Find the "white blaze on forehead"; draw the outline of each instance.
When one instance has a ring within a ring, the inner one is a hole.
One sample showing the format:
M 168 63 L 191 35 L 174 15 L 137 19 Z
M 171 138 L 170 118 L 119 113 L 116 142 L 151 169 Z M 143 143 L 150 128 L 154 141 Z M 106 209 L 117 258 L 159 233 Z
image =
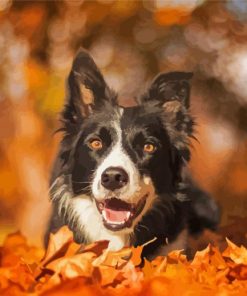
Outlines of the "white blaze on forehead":
M 101 178 L 102 174 L 107 168 L 112 167 L 120 167 L 124 169 L 128 175 L 129 181 L 125 187 L 121 189 L 121 194 L 124 194 L 127 199 L 131 198 L 135 193 L 141 189 L 139 183 L 139 173 L 135 165 L 131 159 L 124 150 L 122 142 L 122 133 L 119 122 L 114 122 L 114 128 L 116 132 L 117 138 L 116 143 L 112 148 L 109 154 L 105 158 L 98 168 L 97 168 L 93 182 L 92 190 L 95 198 L 101 199 L 105 198 L 106 192 L 104 188 L 101 184 Z M 121 108 L 120 111 L 121 113 Z

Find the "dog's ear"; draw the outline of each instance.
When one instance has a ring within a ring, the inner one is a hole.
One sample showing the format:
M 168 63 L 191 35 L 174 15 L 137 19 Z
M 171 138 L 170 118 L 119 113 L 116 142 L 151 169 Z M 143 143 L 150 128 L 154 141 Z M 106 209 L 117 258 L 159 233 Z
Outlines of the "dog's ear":
M 63 115 L 64 119 L 74 121 L 76 121 L 82 118 L 86 117 L 96 109 L 102 105 L 107 101 L 111 101 L 114 102 L 116 98 L 112 91 L 108 87 L 101 73 L 97 67 L 94 61 L 87 51 L 81 49 L 78 53 L 73 62 L 71 71 L 68 78 L 68 101 L 65 107 Z
M 189 111 L 190 87 L 190 80 L 193 75 L 192 73 L 180 72 L 171 72 L 169 73 L 162 73 L 155 78 L 148 90 L 141 98 L 139 103 L 145 105 L 149 108 L 153 106 L 157 106 L 163 110 L 163 122 L 170 137 L 171 141 L 178 151 L 180 151 L 180 155 L 185 160 L 189 160 L 190 156 L 189 147 L 189 138 L 193 136 L 193 131 L 194 121 Z
M 170 113 L 174 112 L 175 114 L 182 107 L 189 108 L 190 86 L 190 79 L 192 78 L 193 74 L 189 72 L 170 72 L 168 73 L 162 73 L 157 76 L 152 83 L 150 87 L 146 93 L 141 99 L 141 103 L 149 102 L 152 101 L 156 102 L 164 108 L 164 110 Z

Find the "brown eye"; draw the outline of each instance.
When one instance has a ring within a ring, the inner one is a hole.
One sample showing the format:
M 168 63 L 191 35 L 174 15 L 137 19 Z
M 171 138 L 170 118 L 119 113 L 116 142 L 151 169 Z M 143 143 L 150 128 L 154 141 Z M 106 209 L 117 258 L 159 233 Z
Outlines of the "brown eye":
M 156 146 L 154 144 L 148 143 L 146 144 L 145 144 L 143 149 L 144 151 L 144 152 L 152 154 L 150 153 L 152 153 L 156 150 Z
M 91 149 L 95 150 L 99 150 L 102 149 L 102 145 L 103 147 L 101 140 L 97 139 L 93 139 L 95 140 L 90 141 L 89 145 Z

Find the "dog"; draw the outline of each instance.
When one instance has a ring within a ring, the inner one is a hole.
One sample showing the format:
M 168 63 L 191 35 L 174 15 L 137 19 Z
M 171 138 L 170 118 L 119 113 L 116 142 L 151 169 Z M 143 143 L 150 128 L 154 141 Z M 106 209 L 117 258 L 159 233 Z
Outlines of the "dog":
M 109 240 L 108 249 L 115 251 L 127 246 L 136 246 L 151 242 L 144 247 L 142 257 L 153 258 L 158 255 L 164 255 L 175 249 L 187 249 L 187 235 L 200 233 L 204 228 L 215 229 L 219 221 L 219 210 L 216 202 L 196 185 L 186 167 L 190 157 L 190 140 L 194 135 L 194 120 L 190 113 L 190 81 L 193 73 L 179 72 L 160 73 L 153 81 L 149 87 L 137 100 L 137 105 L 130 107 L 121 107 L 117 101 L 117 95 L 106 83 L 103 76 L 88 52 L 81 49 L 75 58 L 67 82 L 67 99 L 61 115 L 63 137 L 51 176 L 50 192 L 53 208 L 48 233 L 55 231 L 63 225 L 67 225 L 72 230 L 76 243 L 89 243 L 100 240 Z

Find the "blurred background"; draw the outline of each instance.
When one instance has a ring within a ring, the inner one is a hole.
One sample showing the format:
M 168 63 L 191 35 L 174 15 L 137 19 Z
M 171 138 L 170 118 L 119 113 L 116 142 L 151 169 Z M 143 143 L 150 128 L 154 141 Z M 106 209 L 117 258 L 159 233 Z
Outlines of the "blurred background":
M 0 184 L 0 242 L 9 231 L 20 229 L 32 242 L 41 243 L 49 214 L 50 204 L 48 197 L 48 182 L 50 170 L 60 136 L 52 134 L 59 127 L 58 117 L 65 98 L 65 81 L 69 71 L 73 57 L 80 46 L 89 49 L 109 85 L 119 92 L 121 104 L 130 105 L 135 97 L 142 91 L 148 81 L 160 71 L 193 71 L 191 110 L 197 121 L 196 132 L 197 141 L 193 141 L 191 168 L 194 177 L 201 186 L 215 197 L 222 209 L 221 234 L 226 235 L 237 242 L 246 244 L 247 202 L 247 1 L 241 0 L 216 1 L 196 0 L 173 0 L 136 1 L 106 0 L 88 1 L 78 0 L 50 1 L 22 1 L 0 0 Z M 212 235 L 215 241 L 220 237 L 216 234 Z

